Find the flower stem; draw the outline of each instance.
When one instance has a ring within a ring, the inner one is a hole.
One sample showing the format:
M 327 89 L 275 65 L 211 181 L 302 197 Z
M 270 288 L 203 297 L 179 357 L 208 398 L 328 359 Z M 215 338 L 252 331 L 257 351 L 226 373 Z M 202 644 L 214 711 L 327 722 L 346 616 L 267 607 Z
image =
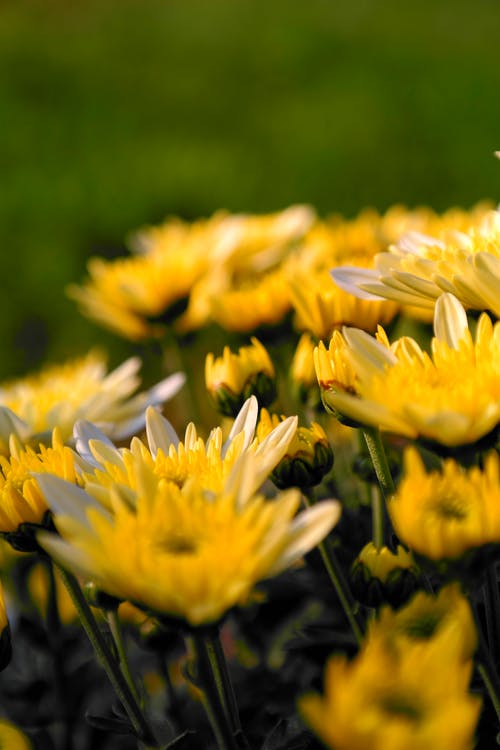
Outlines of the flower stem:
M 95 651 L 97 658 L 105 670 L 115 691 L 125 710 L 137 737 L 143 741 L 150 748 L 159 748 L 158 743 L 131 690 L 109 648 L 75 577 L 59 566 L 56 566 L 67 589 L 80 618 L 83 627 Z
M 134 698 L 138 704 L 142 703 L 140 697 L 132 676 L 124 642 L 123 633 L 119 616 L 116 609 L 108 612 L 107 616 L 109 627 L 115 643 L 119 659 L 120 668 Z
M 384 447 L 379 430 L 374 428 L 364 427 L 362 431 L 366 445 L 385 501 L 393 494 L 395 489 Z
M 191 635 L 191 642 L 195 658 L 196 684 L 203 693 L 203 703 L 217 742 L 219 750 L 240 750 L 241 746 L 236 737 L 239 731 L 241 737 L 241 726 L 235 728 L 235 717 L 231 715 L 231 710 L 227 703 L 227 699 L 223 682 L 223 678 L 219 671 L 218 659 L 214 645 L 214 636 L 211 632 L 194 630 Z M 236 722 L 239 726 L 239 717 Z
M 384 506 L 384 502 L 380 488 L 375 485 L 371 485 L 371 497 L 372 519 L 372 534 L 373 542 L 377 550 L 380 550 L 384 544 L 384 526 L 385 519 Z
M 355 612 L 356 603 L 344 575 L 330 540 L 327 538 L 317 545 L 330 580 L 335 590 L 358 645 L 362 642 L 363 636 L 361 628 L 357 620 Z M 315 503 L 315 498 L 312 490 L 302 490 L 305 504 L 310 507 Z

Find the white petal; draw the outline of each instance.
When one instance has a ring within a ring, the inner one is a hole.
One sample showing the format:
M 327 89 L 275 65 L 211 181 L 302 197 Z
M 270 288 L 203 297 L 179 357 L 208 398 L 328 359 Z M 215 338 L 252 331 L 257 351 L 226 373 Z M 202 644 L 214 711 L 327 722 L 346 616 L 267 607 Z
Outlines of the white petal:
M 36 478 L 47 503 L 52 511 L 58 514 L 69 516 L 89 528 L 90 526 L 87 519 L 86 512 L 87 508 L 94 508 L 104 515 L 108 515 L 102 507 L 95 499 L 82 489 L 67 481 L 55 476 L 48 474 L 32 474 Z
M 85 578 L 94 579 L 95 573 L 91 560 L 80 550 L 76 549 L 57 535 L 53 533 L 43 532 L 37 533 L 37 540 L 40 544 L 54 559 L 64 569 L 81 575 Z
M 436 302 L 434 318 L 434 330 L 436 338 L 440 341 L 446 342 L 450 348 L 459 349 L 459 343 L 468 329 L 468 324 L 466 312 L 461 304 L 455 296 L 449 293 L 445 293 L 440 296 Z
M 333 500 L 324 500 L 300 513 L 292 523 L 290 528 L 291 542 L 270 571 L 270 575 L 275 575 L 287 568 L 322 541 L 336 524 L 340 517 L 342 508 L 340 502 Z
M 169 448 L 172 444 L 177 448 L 180 442 L 176 432 L 170 422 L 155 408 L 151 406 L 146 409 L 146 431 L 148 443 L 153 458 L 155 458 L 159 449 L 161 449 L 165 456 L 168 456 Z
M 186 375 L 180 371 L 171 375 L 154 386 L 146 392 L 147 405 L 160 405 L 171 399 L 182 387 L 186 381 Z
M 89 440 L 97 440 L 114 448 L 112 441 L 93 423 L 85 420 L 78 420 L 75 424 L 73 430 L 73 439 L 75 444 L 75 448 L 78 454 L 88 463 L 95 467 L 99 465 L 95 459 L 90 449 L 89 444 Z
M 235 420 L 228 438 L 223 447 L 222 452 L 222 457 L 224 458 L 231 443 L 236 435 L 243 431 L 245 434 L 245 439 L 242 447 L 242 451 L 246 450 L 250 444 L 253 438 L 257 421 L 259 408 L 257 399 L 253 395 L 245 401 Z
M 377 282 L 378 278 L 378 274 L 376 270 L 353 266 L 341 266 L 330 271 L 331 276 L 338 286 L 345 291 L 359 298 L 367 300 L 382 300 L 384 298 L 365 290 L 362 285 L 368 282 Z

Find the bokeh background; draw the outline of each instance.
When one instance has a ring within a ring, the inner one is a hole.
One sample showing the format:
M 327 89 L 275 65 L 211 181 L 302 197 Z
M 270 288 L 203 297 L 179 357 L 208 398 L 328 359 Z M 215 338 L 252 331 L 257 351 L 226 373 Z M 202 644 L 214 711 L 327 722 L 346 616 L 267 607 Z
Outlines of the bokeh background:
M 0 343 L 0 378 L 9 378 L 39 366 L 42 361 L 67 359 L 97 344 L 109 350 L 114 365 L 131 347 L 82 318 L 63 290 L 67 284 L 83 280 L 87 259 L 96 253 L 111 257 L 124 253 L 127 233 L 174 213 L 188 219 L 210 215 L 215 209 L 266 212 L 299 202 L 312 203 L 323 216 L 336 211 L 352 217 L 366 205 L 383 210 L 392 204 L 429 205 L 441 211 L 453 205 L 469 207 L 481 199 L 499 200 L 500 164 L 492 155 L 500 146 L 500 5 L 497 0 L 378 0 L 0 0 Z

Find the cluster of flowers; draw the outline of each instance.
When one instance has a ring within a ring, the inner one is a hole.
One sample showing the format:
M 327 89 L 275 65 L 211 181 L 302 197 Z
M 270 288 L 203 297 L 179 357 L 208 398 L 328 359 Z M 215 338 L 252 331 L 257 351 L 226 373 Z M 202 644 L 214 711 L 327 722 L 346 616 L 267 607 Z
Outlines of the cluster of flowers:
M 183 347 L 195 330 L 194 346 L 207 349 L 204 389 L 223 418 L 221 427 L 190 422 L 182 440 L 161 411 L 185 383 L 198 388 L 194 372 L 176 373 L 137 395 L 139 360 L 134 357 L 109 374 L 97 353 L 0 387 L 0 533 L 15 550 L 39 556 L 59 571 L 125 709 L 131 732 L 149 747 L 173 747 L 174 740 L 148 721 L 127 663 L 117 623 L 125 601 L 160 628 L 175 627 L 187 635 L 194 660 L 191 677 L 202 696 L 220 750 L 248 748 L 217 635 L 226 617 L 258 599 L 257 584 L 296 566 L 318 545 L 356 651 L 354 659 L 337 653 L 327 663 L 324 696 L 310 693 L 298 698 L 301 719 L 333 750 L 472 749 L 481 715 L 495 736 L 499 728 L 483 706 L 499 711 L 500 597 L 496 566 L 500 533 L 500 322 L 500 214 L 485 205 L 466 212 L 455 209 L 444 214 L 394 207 L 383 215 L 368 210 L 355 219 L 319 219 L 309 207 L 299 206 L 266 217 L 221 214 L 190 224 L 174 219 L 135 234 L 130 257 L 113 261 L 91 260 L 87 283 L 69 290 L 86 314 L 132 341 L 169 337 Z M 371 507 L 371 540 L 353 550 L 333 531 L 344 505 L 355 515 Z M 108 611 L 119 654 L 118 663 L 102 642 L 80 585 L 100 609 Z M 214 325 L 231 335 L 252 335 L 235 353 L 227 345 L 220 357 L 209 349 Z M 10 639 L 6 608 L 2 608 L 2 663 L 9 664 Z M 267 747 L 288 748 L 285 736 Z

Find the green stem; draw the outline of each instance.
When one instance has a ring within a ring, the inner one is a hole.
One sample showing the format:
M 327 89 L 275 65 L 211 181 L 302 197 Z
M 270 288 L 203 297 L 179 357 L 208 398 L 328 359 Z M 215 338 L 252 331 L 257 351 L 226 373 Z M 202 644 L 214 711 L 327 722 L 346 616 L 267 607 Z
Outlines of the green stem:
M 105 670 L 112 685 L 127 714 L 137 736 L 152 749 L 159 747 L 154 735 L 109 648 L 75 577 L 59 566 L 56 566 L 67 589 L 80 618 L 83 627 L 95 651 L 97 658 Z
M 69 707 L 67 699 L 67 682 L 64 667 L 64 658 L 61 650 L 62 644 L 61 638 L 62 634 L 61 621 L 59 611 L 53 561 L 45 557 L 41 559 L 48 570 L 49 581 L 46 617 L 47 634 L 53 661 L 55 684 L 55 698 L 57 703 L 58 713 L 61 717 L 63 724 L 63 733 L 61 739 L 61 747 L 65 750 L 69 750 L 73 747 L 71 725 L 71 717 L 68 711 Z
M 394 493 L 395 487 L 390 471 L 384 447 L 379 430 L 374 428 L 365 427 L 362 429 L 367 448 L 385 501 Z
M 383 497 L 379 488 L 375 485 L 371 485 L 371 497 L 372 519 L 372 534 L 373 542 L 377 550 L 380 550 L 384 544 L 384 526 L 385 518 Z
M 233 729 L 230 717 L 222 697 L 222 689 L 213 671 L 213 650 L 210 645 L 212 638 L 205 633 L 194 630 L 190 638 L 195 658 L 196 684 L 203 693 L 203 703 L 215 736 L 219 750 L 240 750 Z
M 109 627 L 115 643 L 119 659 L 120 668 L 134 698 L 138 704 L 141 704 L 139 693 L 133 679 L 125 647 L 121 623 L 117 609 L 108 612 L 107 616 Z
M 358 645 L 359 646 L 363 639 L 362 631 L 355 614 L 356 603 L 352 595 L 330 540 L 327 539 L 317 545 L 330 580 L 335 590 Z M 315 503 L 314 494 L 309 490 L 302 489 L 305 504 L 310 507 Z

